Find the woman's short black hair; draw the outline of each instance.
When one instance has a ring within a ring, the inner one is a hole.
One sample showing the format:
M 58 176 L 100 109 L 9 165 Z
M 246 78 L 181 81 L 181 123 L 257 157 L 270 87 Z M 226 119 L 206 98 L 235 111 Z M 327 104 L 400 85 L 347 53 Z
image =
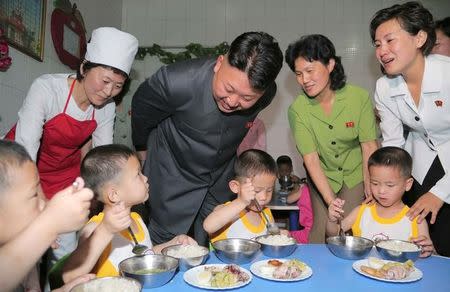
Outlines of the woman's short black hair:
M 81 71 L 81 67 L 83 67 L 83 69 L 84 73 L 86 73 L 93 68 L 98 67 L 102 67 L 106 69 L 112 70 L 114 73 L 122 75 L 127 81 L 129 77 L 124 71 L 123 73 L 123 71 L 113 67 L 101 64 L 95 63 L 88 61 L 86 61 L 86 60 L 82 62 L 80 66 L 78 66 L 76 79 L 79 81 L 80 81 L 84 78 L 84 74 L 82 74 Z
M 370 25 L 370 34 L 373 43 L 375 40 L 376 29 L 383 23 L 392 19 L 396 19 L 399 23 L 401 27 L 411 35 L 415 36 L 421 30 L 427 33 L 427 40 L 421 48 L 422 53 L 426 56 L 431 52 L 436 40 L 436 36 L 434 26 L 433 17 L 429 10 L 423 7 L 423 5 L 418 2 L 407 2 L 403 4 L 397 4 L 390 7 L 379 10 L 372 19 Z
M 330 79 L 331 83 L 330 88 L 333 90 L 337 90 L 343 88 L 346 83 L 346 76 L 341 62 L 341 58 L 337 56 L 333 43 L 325 36 L 318 34 L 304 35 L 300 39 L 289 45 L 285 53 L 285 61 L 293 72 L 295 72 L 295 62 L 297 58 L 302 57 L 310 62 L 314 61 L 318 61 L 327 66 L 332 58 L 335 60 L 335 65 L 333 70 L 330 74 Z

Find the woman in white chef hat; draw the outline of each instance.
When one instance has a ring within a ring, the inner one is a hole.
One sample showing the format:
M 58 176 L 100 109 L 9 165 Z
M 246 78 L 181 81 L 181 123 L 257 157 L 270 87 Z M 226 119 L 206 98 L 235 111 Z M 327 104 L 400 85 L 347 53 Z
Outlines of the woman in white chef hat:
M 115 105 L 112 99 L 119 94 L 128 78 L 131 67 L 138 48 L 138 40 L 130 34 L 111 27 L 101 27 L 93 31 L 91 39 L 87 46 L 85 59 L 81 64 L 76 74 L 45 74 L 34 80 L 19 112 L 19 119 L 16 125 L 5 137 L 16 141 L 23 145 L 31 156 L 37 163 L 42 188 L 47 198 L 51 199 L 56 192 L 72 184 L 79 175 L 82 155 L 81 149 L 92 138 L 92 147 L 113 143 L 113 126 L 115 115 Z M 75 242 L 70 246 L 61 246 L 58 253 L 63 255 L 72 251 L 75 247 Z

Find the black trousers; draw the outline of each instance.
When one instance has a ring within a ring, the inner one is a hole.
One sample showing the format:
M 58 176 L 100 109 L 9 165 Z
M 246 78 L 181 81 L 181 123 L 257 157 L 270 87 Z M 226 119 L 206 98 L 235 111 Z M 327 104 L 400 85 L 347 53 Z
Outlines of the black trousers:
M 444 202 L 444 203 L 438 213 L 434 224 L 429 223 L 431 217 L 431 213 L 426 218 L 428 223 L 431 239 L 437 252 L 441 255 L 450 257 L 450 205 Z M 424 194 L 428 192 L 436 183 L 439 180 L 445 175 L 445 172 L 437 155 L 428 171 L 426 176 L 422 184 L 418 183 L 415 179 L 410 191 L 406 192 L 403 198 L 403 202 L 410 207 Z
M 206 217 L 211 213 L 216 206 L 222 203 L 217 200 L 209 191 L 206 195 L 198 212 L 193 220 L 190 230 L 186 230 L 179 233 L 182 234 L 186 234 L 192 237 L 197 241 L 199 245 L 208 247 L 209 241 L 209 236 L 203 228 L 203 222 Z M 162 226 L 155 221 L 150 217 L 150 221 L 148 225 L 148 228 L 153 244 L 159 244 L 164 243 L 172 239 L 179 234 L 174 234 L 170 232 L 163 226 Z M 151 207 L 150 209 L 150 215 L 151 213 Z M 168 216 L 172 216 L 169 213 Z

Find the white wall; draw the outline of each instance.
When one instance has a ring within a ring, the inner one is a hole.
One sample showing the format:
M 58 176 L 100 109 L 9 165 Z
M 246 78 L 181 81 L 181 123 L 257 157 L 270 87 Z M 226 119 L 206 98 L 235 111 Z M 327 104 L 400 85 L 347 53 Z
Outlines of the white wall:
M 12 66 L 5 72 L 0 72 L 0 136 L 4 135 L 17 120 L 17 113 L 25 97 L 29 87 L 34 79 L 39 76 L 46 73 L 55 73 L 72 72 L 70 68 L 62 64 L 59 60 L 54 49 L 50 30 L 51 14 L 53 11 L 53 0 L 47 0 L 45 37 L 43 62 L 39 62 L 15 49 L 10 46 L 10 55 L 12 58 Z M 122 21 L 122 0 L 77 0 L 76 3 L 84 19 L 86 26 L 88 40 L 93 29 L 100 26 L 114 26 L 120 29 Z
M 156 44 L 170 46 L 183 46 L 191 42 L 213 46 L 225 41 L 231 42 L 236 36 L 245 31 L 256 30 L 267 31 L 277 38 L 284 52 L 288 44 L 304 34 L 321 33 L 331 38 L 342 58 L 350 82 L 362 86 L 372 92 L 379 71 L 373 53 L 368 32 L 368 26 L 374 11 L 402 1 L 384 0 L 149 0 L 75 0 L 85 20 L 88 37 L 94 28 L 101 26 L 112 26 L 119 27 L 136 35 L 142 46 Z M 70 72 L 69 68 L 61 64 L 57 57 L 52 44 L 50 30 L 50 17 L 53 10 L 53 0 L 47 0 L 47 11 L 45 37 L 44 62 L 39 62 L 11 47 L 10 54 L 13 59 L 13 64 L 7 72 L 0 72 L 0 135 L 4 134 L 17 119 L 17 112 L 33 79 L 44 73 Z M 295 171 L 303 176 L 304 172 L 299 155 L 292 140 L 286 114 L 287 108 L 300 91 L 292 74 L 285 64 L 277 80 L 279 88 L 276 99 L 261 115 L 267 127 L 268 152 L 275 157 L 285 153 L 293 158 Z M 135 61 L 133 77 L 138 80 L 132 83 L 131 94 L 138 84 L 160 67 L 161 63 L 155 57 L 146 57 L 145 61 Z M 447 16 L 450 9 L 450 0 L 427 0 L 422 2 L 430 9 L 436 18 Z
M 379 75 L 379 69 L 374 56 L 369 33 L 369 22 L 374 13 L 380 9 L 403 1 L 381 0 L 177 0 L 123 0 L 123 29 L 137 35 L 141 46 L 156 44 L 167 46 L 183 46 L 191 42 L 214 46 L 224 41 L 230 42 L 238 35 L 245 31 L 256 30 L 266 31 L 277 38 L 283 51 L 287 48 L 288 44 L 304 34 L 319 33 L 328 36 L 334 43 L 338 53 L 342 58 L 349 82 L 359 85 L 372 92 L 376 79 Z M 277 81 L 279 90 L 276 99 L 261 115 L 266 125 L 267 133 L 268 152 L 276 157 L 285 153 L 293 158 L 295 171 L 303 177 L 304 173 L 301 160 L 292 139 L 287 119 L 287 108 L 300 91 L 289 68 L 285 63 Z M 144 61 L 137 61 L 134 66 L 137 72 L 137 80 L 142 81 L 162 65 L 156 58 L 147 56 Z M 421 2 L 438 18 L 447 17 L 450 10 L 450 0 L 426 0 Z M 141 82 L 133 82 L 132 89 L 136 87 Z

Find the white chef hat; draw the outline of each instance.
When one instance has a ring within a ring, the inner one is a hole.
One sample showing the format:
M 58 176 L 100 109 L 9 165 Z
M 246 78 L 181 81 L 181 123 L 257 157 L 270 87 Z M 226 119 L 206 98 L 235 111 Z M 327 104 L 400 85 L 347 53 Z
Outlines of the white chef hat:
M 105 65 L 119 69 L 129 75 L 129 73 L 138 48 L 138 40 L 132 35 L 112 27 L 101 27 L 94 30 L 90 41 L 87 45 L 87 48 L 85 56 L 85 60 L 96 63 Z

